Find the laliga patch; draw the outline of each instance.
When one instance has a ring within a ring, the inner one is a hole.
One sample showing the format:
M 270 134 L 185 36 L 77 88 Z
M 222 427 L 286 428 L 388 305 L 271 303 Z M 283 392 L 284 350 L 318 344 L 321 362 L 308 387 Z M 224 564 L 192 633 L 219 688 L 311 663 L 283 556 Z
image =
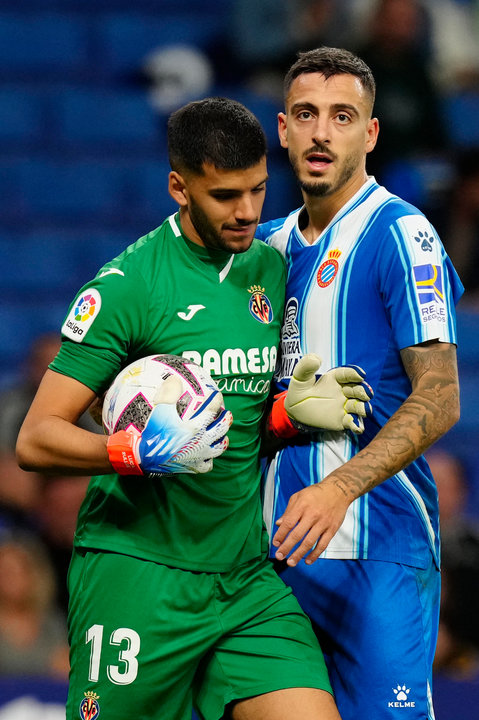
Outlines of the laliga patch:
M 79 709 L 79 715 L 82 720 L 96 720 L 100 713 L 100 707 L 98 702 L 99 696 L 95 693 L 91 691 L 84 692 L 84 697 L 81 702 Z
M 339 268 L 338 259 L 342 253 L 339 249 L 335 249 L 328 252 L 328 258 L 319 267 L 317 275 L 317 282 L 320 287 L 324 288 L 331 284 L 338 272 Z
M 271 323 L 273 319 L 273 311 L 271 303 L 269 299 L 264 292 L 264 288 L 254 284 L 248 291 L 251 295 L 249 302 L 249 310 L 252 316 L 258 321 L 265 324 Z
M 444 304 L 443 277 L 443 270 L 441 265 L 426 264 L 424 265 L 413 266 L 416 294 L 419 302 L 420 308 L 421 319 L 424 324 L 433 320 L 441 322 L 446 322 L 446 316 Z
M 81 342 L 99 313 L 101 306 L 101 296 L 97 289 L 87 289 L 76 300 L 62 328 L 62 334 L 77 342 Z

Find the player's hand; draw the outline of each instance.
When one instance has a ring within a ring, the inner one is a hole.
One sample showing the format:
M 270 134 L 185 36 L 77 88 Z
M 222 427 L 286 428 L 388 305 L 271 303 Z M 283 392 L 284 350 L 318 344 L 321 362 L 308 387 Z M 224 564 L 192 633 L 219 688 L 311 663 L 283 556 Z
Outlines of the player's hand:
M 338 431 L 347 429 L 359 434 L 364 430 L 363 418 L 371 414 L 372 410 L 369 400 L 373 397 L 373 392 L 369 385 L 364 381 L 365 373 L 359 366 L 343 366 L 331 369 L 322 375 L 317 375 L 322 360 L 316 355 L 311 353 L 304 356 L 296 365 L 287 391 L 275 403 L 271 414 L 270 429 L 281 437 L 293 436 L 297 430 L 320 429 Z M 288 423 L 281 415 L 282 403 L 292 431 L 288 433 Z
M 214 459 L 223 453 L 228 446 L 227 432 L 232 422 L 232 414 L 223 407 L 223 400 L 220 392 L 213 393 L 207 404 L 203 404 L 190 420 L 184 420 L 177 414 L 176 403 L 182 392 L 181 380 L 174 376 L 169 376 L 162 385 L 155 400 L 155 406 L 142 432 L 132 429 L 117 432 L 110 436 L 107 446 L 110 460 L 115 470 L 121 474 L 152 475 L 160 475 L 176 473 L 205 473 L 212 469 Z
M 272 543 L 276 550 L 275 558 L 279 560 L 287 559 L 287 564 L 293 568 L 307 554 L 305 562 L 309 564 L 313 563 L 326 548 L 331 540 L 342 524 L 350 502 L 334 482 L 328 482 L 323 482 L 309 486 L 292 495 L 284 513 L 276 522 L 279 527 L 272 539 Z
M 317 378 L 316 374 L 321 365 L 321 359 L 311 352 L 302 358 L 295 367 L 284 402 L 285 409 L 289 417 L 301 426 L 337 431 L 347 429 L 359 434 L 365 429 L 362 418 L 372 413 L 369 401 L 373 394 L 372 389 L 364 382 L 365 372 L 358 366 L 343 366 L 331 369 Z

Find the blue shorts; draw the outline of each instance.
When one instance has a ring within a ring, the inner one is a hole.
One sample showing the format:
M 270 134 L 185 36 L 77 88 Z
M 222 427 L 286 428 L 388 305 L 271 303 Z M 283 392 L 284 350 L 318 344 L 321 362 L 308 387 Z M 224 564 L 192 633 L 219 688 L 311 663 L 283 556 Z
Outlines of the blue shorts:
M 389 562 L 361 560 L 318 559 L 311 567 L 301 561 L 294 569 L 279 563 L 277 569 L 282 579 L 291 586 L 302 607 L 310 617 L 322 647 L 339 711 L 343 720 L 357 720 L 360 716 L 371 720 L 396 720 L 407 716 L 407 720 L 433 720 L 431 692 L 432 682 L 432 667 L 437 637 L 440 597 L 440 574 L 433 562 L 424 570 Z

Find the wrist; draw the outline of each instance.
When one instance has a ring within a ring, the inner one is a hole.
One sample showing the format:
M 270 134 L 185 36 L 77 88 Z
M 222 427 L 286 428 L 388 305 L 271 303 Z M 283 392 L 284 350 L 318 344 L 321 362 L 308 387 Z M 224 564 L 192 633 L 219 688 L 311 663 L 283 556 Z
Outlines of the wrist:
M 113 434 L 108 438 L 107 445 L 107 449 L 109 460 L 114 470 L 121 475 L 144 475 L 140 465 L 138 448 L 141 437 L 141 433 L 130 431 L 121 430 Z
M 285 439 L 296 436 L 299 432 L 288 415 L 284 406 L 284 403 L 287 391 L 285 391 L 276 396 L 268 420 L 268 430 L 278 437 Z

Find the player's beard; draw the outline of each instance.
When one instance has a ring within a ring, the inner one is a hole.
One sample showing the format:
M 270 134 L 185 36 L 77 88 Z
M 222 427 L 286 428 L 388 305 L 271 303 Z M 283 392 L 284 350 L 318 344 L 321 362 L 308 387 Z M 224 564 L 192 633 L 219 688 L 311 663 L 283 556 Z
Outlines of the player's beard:
M 318 173 L 318 180 L 302 180 L 300 176 L 301 171 L 299 162 L 297 156 L 290 153 L 290 161 L 294 172 L 304 193 L 312 197 L 323 197 L 331 194 L 341 189 L 349 181 L 356 171 L 360 164 L 362 156 L 360 152 L 348 154 L 340 167 L 336 180 L 329 181 L 323 180 Z M 312 151 L 308 151 L 308 155 Z
M 250 246 L 253 240 L 254 234 L 251 238 L 251 240 L 245 247 L 245 244 L 239 245 L 232 242 L 228 242 L 215 228 L 210 221 L 207 214 L 190 194 L 188 205 L 188 210 L 191 221 L 195 229 L 206 247 L 230 253 L 241 253 L 246 251 Z

